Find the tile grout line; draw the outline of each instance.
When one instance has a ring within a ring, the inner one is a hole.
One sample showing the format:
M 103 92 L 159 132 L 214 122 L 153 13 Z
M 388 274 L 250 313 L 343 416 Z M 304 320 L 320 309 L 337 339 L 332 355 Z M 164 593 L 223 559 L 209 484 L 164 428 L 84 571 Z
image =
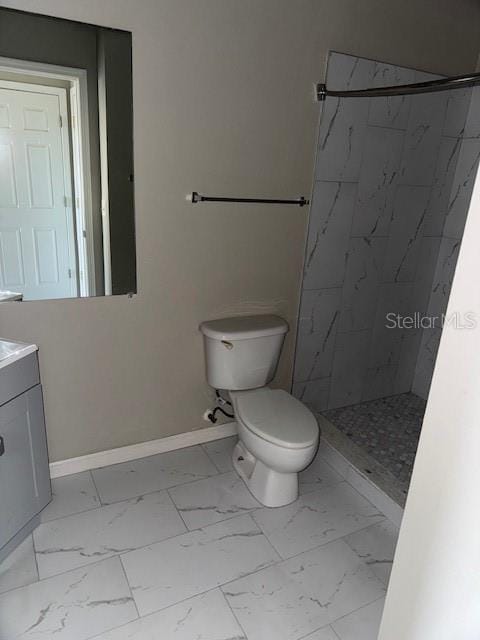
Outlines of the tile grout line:
M 87 513 L 109 505 L 102 505 L 100 502 L 97 506 L 84 509 L 71 513 L 42 521 L 39 524 L 34 531 L 36 531 L 40 526 L 51 523 L 70 517 L 81 514 Z M 134 498 L 130 498 L 133 500 Z
M 200 445 L 203 450 L 210 461 L 214 466 L 217 470 L 219 474 L 222 474 L 223 473 L 208 452 L 208 451 L 205 446 L 205 444 L 210 444 L 208 443 L 203 443 Z M 214 441 L 209 441 L 212 442 L 216 442 Z
M 83 472 L 79 472 L 76 474 L 71 474 L 67 476 L 63 476 L 58 478 L 50 478 L 50 482 L 62 480 L 62 478 L 71 478 L 72 476 L 79 475 L 86 473 L 89 474 L 90 479 L 92 482 L 93 487 L 95 491 L 95 496 L 98 502 L 96 506 L 84 509 L 63 515 L 47 519 L 48 520 L 40 520 L 39 524 L 34 531 L 38 529 L 41 525 L 71 516 L 97 509 L 103 506 L 100 498 L 99 493 L 94 480 L 91 470 L 88 470 Z M 48 508 L 52 503 L 53 505 L 55 498 L 52 490 L 52 499 L 50 503 L 39 513 L 41 519 L 42 515 L 42 512 Z
M 240 629 L 243 633 L 245 640 L 249 640 L 246 632 L 240 621 L 236 615 L 229 602 L 226 596 L 221 587 L 217 587 L 222 595 L 222 597 L 229 609 L 233 617 L 237 623 Z
M 71 572 L 83 570 L 87 570 L 90 568 L 113 559 L 116 558 L 120 558 L 120 554 L 115 554 L 91 563 L 74 567 L 61 572 L 50 575 L 43 578 L 39 578 L 38 580 L 22 586 L 16 587 L 0 593 L 0 600 L 4 594 L 10 593 L 18 590 L 27 588 L 42 583 L 60 576 L 63 576 Z
M 316 629 L 297 639 L 295 640 L 308 640 L 311 635 L 319 631 L 321 631 L 325 629 L 330 629 L 331 631 L 338 640 L 342 640 L 338 634 L 335 631 L 331 625 L 335 622 L 336 622 L 336 620 L 334 621 Z M 346 614 L 349 615 L 351 614 Z
M 342 640 L 341 638 L 335 630 L 332 625 L 334 623 L 332 623 L 328 626 L 331 628 L 332 632 L 337 639 L 338 637 L 338 640 Z
M 284 558 L 280 556 L 281 559 L 279 563 L 285 562 L 293 559 L 305 553 L 317 550 L 329 544 L 336 542 L 341 541 L 345 542 L 349 547 L 358 557 L 362 562 L 364 564 L 368 567 L 367 563 L 361 558 L 357 552 L 353 550 L 345 539 L 347 537 L 366 530 L 367 529 L 383 522 L 388 519 L 384 517 L 384 520 L 380 520 L 374 523 L 370 523 L 364 527 L 355 530 L 348 533 L 343 536 L 338 537 L 310 548 L 306 549 L 288 557 Z M 262 534 L 265 536 L 272 546 L 273 546 L 269 539 L 267 534 L 262 531 Z M 280 555 L 278 551 L 275 549 L 278 555 Z
M 119 555 L 118 557 L 122 572 L 125 578 L 128 589 L 129 592 L 137 614 L 137 619 L 140 619 L 140 615 L 136 600 L 135 599 L 130 582 L 128 578 L 124 564 L 123 564 L 121 556 Z
M 33 533 L 35 532 L 33 532 L 29 535 L 31 536 L 31 540 L 34 559 L 36 570 L 37 575 L 37 579 L 33 582 L 29 584 L 34 584 L 40 581 L 40 573 L 39 569 L 37 556 L 35 547 L 35 543 Z M 29 586 L 27 585 L 22 585 L 25 586 Z
M 179 510 L 173 498 L 170 493 L 170 489 L 166 489 L 166 493 L 167 493 L 177 513 L 180 518 L 186 529 L 186 532 L 183 533 L 189 532 L 189 529 L 187 524 Z M 178 535 L 182 535 L 184 534 L 180 534 Z
M 367 556 L 363 556 L 353 548 L 351 544 L 346 540 L 347 537 L 365 531 L 368 527 L 366 529 L 362 529 L 358 531 L 351 534 L 347 534 L 343 539 L 343 540 L 355 555 L 368 567 L 372 574 L 374 574 L 377 579 L 385 586 L 385 590 L 388 588 L 389 580 L 385 583 L 383 579 L 378 576 L 370 567 L 371 566 L 366 560 Z M 398 540 L 398 535 L 397 540 L 395 544 L 396 547 Z M 380 524 L 383 522 L 375 523 L 376 524 Z M 375 526 L 374 524 L 370 526 Z M 393 565 L 393 558 L 392 563 Z
M 35 528 L 34 532 L 43 525 L 47 525 L 50 523 L 58 522 L 60 520 L 65 520 L 80 515 L 89 513 L 113 506 L 117 505 L 121 505 L 123 503 L 134 502 L 138 501 L 138 499 L 143 497 L 161 493 L 166 493 L 169 491 L 166 489 L 162 489 L 155 491 L 130 497 L 131 498 L 125 498 L 116 502 L 108 503 L 105 504 L 101 503 L 98 506 L 61 516 L 42 522 Z
M 94 474 L 93 476 L 92 470 L 89 470 L 88 472 L 92 481 L 97 497 L 99 504 L 102 505 L 102 501 L 100 495 L 97 485 L 95 481 Z
M 362 558 L 359 557 L 357 553 L 352 550 L 352 551 L 358 558 L 361 564 L 365 565 L 370 572 L 378 581 L 386 592 L 381 596 L 376 598 L 370 602 L 366 603 L 344 615 L 318 628 L 308 632 L 306 636 L 302 636 L 297 640 L 307 640 L 311 634 L 324 628 L 332 625 L 339 620 L 359 611 L 364 608 L 386 597 L 386 593 L 388 586 L 383 583 L 371 570 Z M 279 563 L 273 563 L 256 571 L 246 574 L 222 584 L 218 587 L 225 596 L 224 588 L 233 583 L 241 579 L 257 574 L 264 570 L 277 566 L 309 551 L 313 551 L 315 549 L 310 549 L 285 559 L 284 559 Z M 328 544 L 337 542 L 343 538 L 340 538 L 324 544 Z M 332 630 L 338 638 L 338 635 L 332 627 Z M 320 545 L 320 547 L 314 547 L 317 549 L 326 545 Z
M 187 597 L 179 601 L 156 610 L 150 612 L 145 615 L 141 615 L 136 619 L 122 624 L 109 630 L 110 631 L 121 629 L 134 622 L 147 619 L 161 612 L 164 612 L 178 605 L 183 604 L 193 599 L 207 594 L 217 590 L 223 595 L 221 588 L 221 585 L 217 585 L 199 593 Z M 94 640 L 102 637 L 105 631 L 100 633 L 84 639 L 86 640 Z M 248 639 L 245 635 L 245 640 L 249 640 Z M 243 630 L 240 624 L 240 628 Z
M 386 597 L 386 592 L 384 595 L 375 599 L 370 602 L 359 607 L 355 609 L 349 613 L 342 616 L 341 616 L 330 623 L 330 626 L 357 612 L 378 602 Z M 333 630 L 336 634 L 338 636 L 334 629 Z
M 270 541 L 252 517 L 250 510 L 248 513 L 240 513 L 228 519 L 209 524 L 192 530 L 186 529 L 186 531 L 167 537 L 127 551 L 112 554 L 94 562 L 79 565 L 48 576 L 46 576 L 26 585 L 21 586 L 10 589 L 0 594 L 0 598 L 5 593 L 23 588 L 35 584 L 43 582 L 76 570 L 85 569 L 109 560 L 113 558 L 119 558 L 130 553 L 146 549 L 150 547 L 188 534 L 197 532 L 210 527 L 234 520 L 243 516 L 250 516 L 255 526 L 259 531 L 279 558 L 278 562 L 284 561 L 273 546 Z
M 308 549 L 304 550 L 286 558 L 282 558 L 276 549 L 274 548 L 267 535 L 261 530 L 262 534 L 268 541 L 280 558 L 279 562 L 273 562 L 269 565 L 248 573 L 242 575 L 241 578 L 250 576 L 260 572 L 265 569 L 275 566 L 299 557 L 303 554 L 317 550 L 325 546 L 341 541 L 345 542 L 345 543 L 358 558 L 361 563 L 366 566 L 369 570 L 382 585 L 385 586 L 382 580 L 379 579 L 368 566 L 364 559 L 360 557 L 358 553 L 351 548 L 344 538 L 351 535 L 358 533 L 383 522 L 383 519 L 375 523 L 370 523 L 366 526 L 329 541 Z M 225 583 L 221 583 L 218 587 L 221 588 L 236 581 L 240 578 L 235 578 Z M 388 520 L 386 517 L 384 520 Z
M 108 506 L 131 500 L 148 495 L 152 494 L 157 493 L 178 487 L 188 485 L 197 482 L 201 480 L 205 480 L 216 477 L 222 473 L 218 471 L 216 473 L 209 475 L 199 477 L 195 479 L 184 482 L 166 487 L 149 491 L 127 498 L 123 498 L 119 500 L 115 500 L 111 502 L 105 502 L 105 503 L 100 500 L 100 507 Z

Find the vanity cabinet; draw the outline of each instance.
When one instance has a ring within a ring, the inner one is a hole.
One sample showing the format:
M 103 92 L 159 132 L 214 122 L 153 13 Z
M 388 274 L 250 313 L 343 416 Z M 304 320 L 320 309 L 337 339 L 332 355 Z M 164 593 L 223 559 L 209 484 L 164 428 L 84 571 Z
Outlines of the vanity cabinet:
M 38 366 L 37 353 L 33 352 L 1 368 L 0 369 L 0 561 L 38 524 L 38 515 L 51 499 L 51 493 L 42 395 Z

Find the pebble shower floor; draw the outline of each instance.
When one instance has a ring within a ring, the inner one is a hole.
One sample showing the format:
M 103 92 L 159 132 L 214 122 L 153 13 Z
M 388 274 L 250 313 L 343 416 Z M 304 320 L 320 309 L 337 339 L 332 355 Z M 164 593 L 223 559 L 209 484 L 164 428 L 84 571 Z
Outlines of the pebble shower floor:
M 359 447 L 387 469 L 403 484 L 409 484 L 421 430 L 426 403 L 423 399 L 412 393 L 405 393 L 397 395 L 356 404 L 340 408 L 324 411 L 323 415 Z

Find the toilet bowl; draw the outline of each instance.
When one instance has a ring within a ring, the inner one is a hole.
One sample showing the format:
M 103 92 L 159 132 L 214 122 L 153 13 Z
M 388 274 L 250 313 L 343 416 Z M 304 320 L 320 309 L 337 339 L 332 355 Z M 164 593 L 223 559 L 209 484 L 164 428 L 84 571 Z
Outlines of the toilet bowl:
M 314 457 L 319 441 L 319 428 L 315 417 L 305 405 L 285 391 L 268 387 L 268 383 L 273 379 L 288 325 L 282 318 L 274 315 L 257 315 L 221 319 L 203 322 L 200 326 L 204 341 L 207 380 L 214 389 L 228 391 L 238 427 L 239 440 L 233 452 L 233 466 L 256 499 L 267 507 L 279 507 L 294 501 L 298 495 L 298 472 L 305 468 Z
M 312 461 L 318 445 L 319 431 L 315 417 L 303 404 L 284 391 L 265 387 L 257 390 L 230 393 L 237 423 L 239 440 L 233 452 L 233 466 L 256 499 L 264 505 L 270 507 L 282 506 L 293 502 L 298 496 L 298 472 L 304 469 Z

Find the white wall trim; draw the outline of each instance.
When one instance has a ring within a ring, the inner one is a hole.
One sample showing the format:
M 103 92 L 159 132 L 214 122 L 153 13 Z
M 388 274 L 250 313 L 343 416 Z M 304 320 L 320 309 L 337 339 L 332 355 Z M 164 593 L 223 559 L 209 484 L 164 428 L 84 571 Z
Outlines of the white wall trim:
M 98 452 L 91 454 L 50 463 L 50 473 L 52 479 L 84 471 L 103 467 L 170 451 L 200 444 L 231 436 L 237 433 L 236 421 L 224 424 L 217 425 L 159 439 L 117 448 Z

